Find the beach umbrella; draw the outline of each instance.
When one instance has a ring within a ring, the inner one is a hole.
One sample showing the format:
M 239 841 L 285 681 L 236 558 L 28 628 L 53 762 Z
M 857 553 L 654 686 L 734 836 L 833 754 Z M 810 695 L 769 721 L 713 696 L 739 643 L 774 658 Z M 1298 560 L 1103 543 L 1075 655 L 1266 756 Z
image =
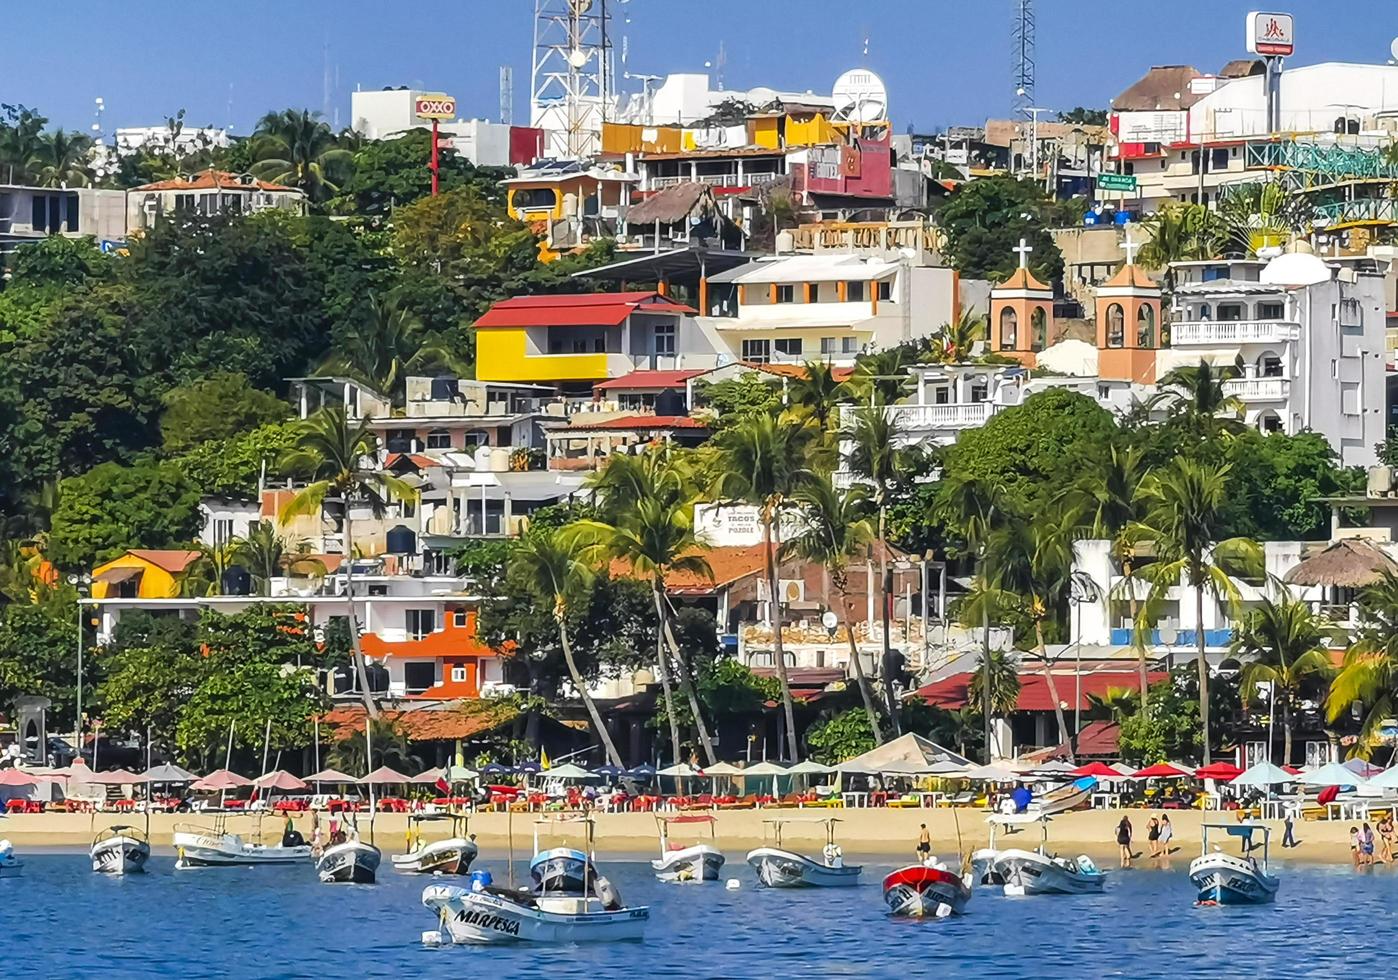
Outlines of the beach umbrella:
M 526 761 L 516 767 L 515 772 L 522 774 L 536 774 L 543 771 L 541 764 L 535 761 Z
M 37 778 L 21 769 L 15 768 L 0 769 L 0 786 L 15 787 L 34 786 L 37 782 Z
M 223 791 L 232 790 L 253 785 L 251 780 L 227 769 L 218 769 L 193 783 L 191 788 L 200 791 Z
M 656 776 L 657 772 L 656 767 L 644 763 L 629 770 L 629 774 L 633 777 L 639 779 L 650 779 Z
M 422 785 L 436 785 L 445 775 L 444 770 L 439 767 L 435 767 L 427 770 L 417 775 L 410 778 L 409 782 L 413 784 Z
M 1167 762 L 1162 762 L 1136 771 L 1132 778 L 1142 779 L 1155 778 L 1185 778 L 1192 777 L 1192 772 Z
M 810 760 L 805 760 L 794 765 L 787 769 L 786 773 L 792 775 L 826 775 L 835 771 L 832 767 L 825 766 Z
M 486 765 L 481 771 L 485 775 L 491 776 L 510 775 L 516 772 L 514 768 L 493 762 Z
M 297 792 L 309 789 L 309 784 L 288 772 L 278 769 L 265 774 L 253 781 L 258 788 L 288 792 Z
M 657 771 L 656 775 L 668 777 L 681 778 L 689 778 L 698 776 L 699 772 L 691 767 L 686 763 L 679 763 Z
M 176 765 L 168 763 L 152 767 L 145 772 L 141 774 L 141 780 L 150 783 L 183 783 L 192 782 L 198 779 L 197 775 Z
M 448 783 L 454 784 L 467 782 L 478 778 L 480 774 L 474 770 L 463 766 L 455 766 L 447 766 L 444 775 Z
M 355 777 L 332 768 L 327 768 L 306 777 L 306 781 L 310 783 L 352 783 L 357 782 Z
M 98 785 L 112 785 L 119 786 L 139 783 L 143 781 L 141 776 L 123 769 L 117 769 L 107 771 L 95 772 L 86 777 L 86 782 Z
M 1109 767 L 1121 776 L 1128 777 L 1133 776 L 1137 770 L 1127 764 L 1118 762 L 1120 763 L 1112 763 Z
M 565 780 L 583 780 L 597 778 L 594 774 L 572 763 L 567 763 L 560 766 L 553 767 L 546 771 L 546 775 L 550 778 L 555 778 Z
M 1379 774 L 1368 780 L 1368 786 L 1386 789 L 1398 788 L 1398 766 L 1394 766 L 1379 773 Z
M 1350 769 L 1339 763 L 1332 762 L 1313 771 L 1303 773 L 1295 780 L 1303 785 L 1323 787 L 1345 787 L 1352 786 L 1357 788 L 1367 785 L 1367 781 Z
M 1194 775 L 1196 779 L 1211 779 L 1226 782 L 1234 780 L 1244 772 L 1234 764 L 1225 761 L 1221 761 L 1195 770 Z
M 610 763 L 595 768 L 591 771 L 596 775 L 611 778 L 618 778 L 628 774 L 628 770 L 622 767 Z
M 1232 780 L 1232 786 L 1268 786 L 1286 783 L 1294 781 L 1294 776 L 1282 769 L 1264 760 L 1253 765 Z
M 1106 764 L 1096 761 L 1075 768 L 1070 772 L 1074 777 L 1091 776 L 1100 778 L 1113 779 L 1121 778 L 1122 774 Z
M 787 774 L 787 769 L 774 763 L 764 761 L 749 767 L 742 773 L 746 776 L 779 776 Z
M 1020 774 L 1001 766 L 989 764 L 971 769 L 964 774 L 965 778 L 977 781 L 1000 782 L 1011 782 L 1016 780 Z
M 721 762 L 703 769 L 700 775 L 704 777 L 733 777 L 745 775 L 747 771 L 732 764 Z
M 1343 766 L 1363 778 L 1368 779 L 1382 772 L 1382 768 L 1372 764 L 1363 759 L 1353 758 L 1343 763 Z
M 410 777 L 387 766 L 382 766 L 356 781 L 363 785 L 405 785 L 413 781 Z
M 1043 764 L 1029 767 L 1031 771 L 1039 773 L 1052 774 L 1068 774 L 1076 772 L 1074 766 L 1061 760 L 1052 760 Z

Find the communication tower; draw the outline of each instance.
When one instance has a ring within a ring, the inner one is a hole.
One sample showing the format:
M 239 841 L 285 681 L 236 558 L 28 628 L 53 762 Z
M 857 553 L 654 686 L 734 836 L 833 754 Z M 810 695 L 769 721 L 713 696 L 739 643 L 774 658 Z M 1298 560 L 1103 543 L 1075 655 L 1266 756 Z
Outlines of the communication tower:
M 1022 113 L 1034 103 L 1035 68 L 1034 55 L 1036 29 L 1032 0 L 1015 0 L 1015 17 L 1012 32 L 1012 79 L 1014 96 L 1011 105 L 1015 113 Z
M 610 67 L 611 48 L 608 0 L 536 0 L 531 95 L 531 125 L 550 131 L 547 152 L 554 156 L 580 159 L 599 152 L 601 127 L 614 97 L 614 83 Z

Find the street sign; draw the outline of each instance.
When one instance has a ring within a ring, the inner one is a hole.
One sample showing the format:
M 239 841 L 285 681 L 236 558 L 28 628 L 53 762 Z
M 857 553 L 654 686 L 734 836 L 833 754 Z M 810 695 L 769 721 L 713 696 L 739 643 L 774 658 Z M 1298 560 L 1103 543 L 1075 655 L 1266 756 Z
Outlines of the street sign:
M 1133 175 L 1110 173 L 1099 173 L 1096 178 L 1096 185 L 1099 190 L 1130 192 L 1137 190 L 1137 178 Z
M 454 97 L 441 93 L 421 93 L 416 96 L 414 107 L 415 116 L 420 119 L 454 119 L 456 115 L 456 105 Z
M 1294 51 L 1294 22 L 1291 14 L 1253 11 L 1247 15 L 1246 39 L 1248 52 L 1265 56 L 1291 56 Z

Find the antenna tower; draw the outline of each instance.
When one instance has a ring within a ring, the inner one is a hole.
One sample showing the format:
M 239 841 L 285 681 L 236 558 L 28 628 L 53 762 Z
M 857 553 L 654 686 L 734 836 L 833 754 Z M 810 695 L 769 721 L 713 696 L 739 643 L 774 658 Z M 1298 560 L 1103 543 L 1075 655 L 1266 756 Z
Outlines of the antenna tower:
M 1015 0 L 1015 17 L 1012 33 L 1012 90 L 1014 94 L 1012 102 L 1013 111 L 1021 114 L 1034 103 L 1035 69 L 1034 54 L 1036 31 L 1032 0 Z
M 536 0 L 531 95 L 531 125 L 550 130 L 549 154 L 582 160 L 600 151 L 600 131 L 614 96 L 614 82 L 611 73 L 608 0 Z
M 513 74 L 512 67 L 508 65 L 501 65 L 499 71 L 499 120 L 502 125 L 513 125 Z

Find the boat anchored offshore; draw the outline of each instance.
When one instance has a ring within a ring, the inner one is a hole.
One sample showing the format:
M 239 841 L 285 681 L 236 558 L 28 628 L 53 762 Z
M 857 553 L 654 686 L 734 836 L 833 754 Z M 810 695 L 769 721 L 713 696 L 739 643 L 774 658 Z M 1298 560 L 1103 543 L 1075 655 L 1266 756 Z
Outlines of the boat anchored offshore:
M 1078 894 L 1101 893 L 1107 876 L 1084 854 L 1072 859 L 1049 854 L 1047 848 L 1047 825 L 1050 817 L 1042 816 L 1036 820 L 1041 829 L 1041 842 L 1036 850 L 1028 850 L 1016 848 L 1001 850 L 997 855 L 992 866 L 992 874 L 1003 881 L 1005 895 L 1016 896 L 1051 894 Z
M 118 875 L 143 872 L 150 855 L 149 837 L 147 832 L 130 826 L 116 825 L 97 833 L 90 848 L 89 854 L 93 872 Z
M 228 866 L 290 864 L 308 860 L 311 856 L 311 847 L 301 841 L 301 835 L 288 827 L 280 845 L 267 845 L 247 842 L 241 835 L 227 831 L 226 815 L 218 815 L 213 828 L 203 828 L 190 825 L 175 825 L 172 841 L 177 850 L 176 869 Z
M 406 854 L 390 856 L 392 867 L 397 871 L 411 873 L 436 873 L 466 875 L 478 854 L 478 846 L 473 836 L 465 836 L 466 815 L 455 813 L 437 814 L 414 814 L 409 817 L 409 850 Z M 451 836 L 442 840 L 424 842 L 422 834 L 422 823 L 451 820 Z
M 1279 878 L 1269 873 L 1268 862 L 1270 831 L 1266 826 L 1248 823 L 1238 824 L 1201 824 L 1201 855 L 1190 862 L 1189 878 L 1198 891 L 1197 905 L 1240 905 L 1265 904 L 1273 900 L 1279 887 Z M 1241 856 L 1225 854 L 1217 844 L 1210 850 L 1210 831 L 1240 838 L 1244 842 L 1245 854 Z M 1262 858 L 1260 862 L 1249 853 L 1257 846 L 1250 843 L 1254 835 L 1261 835 Z
M 953 914 L 963 914 L 972 894 L 969 876 L 964 877 L 951 871 L 934 858 L 929 858 L 926 862 L 901 868 L 889 874 L 883 881 L 884 899 L 893 915 L 917 917 L 943 917 Z
M 530 862 L 530 874 L 535 890 L 540 894 L 585 895 L 596 875 L 595 863 L 587 852 L 564 846 L 540 850 L 540 832 L 554 828 L 557 833 L 566 834 L 565 826 L 581 823 L 587 828 L 584 833 L 590 835 L 591 820 L 581 815 L 566 815 L 554 819 L 542 818 L 535 821 L 533 832 L 534 854 Z
M 355 838 L 331 845 L 324 850 L 316 863 L 317 874 L 322 882 L 372 884 L 376 881 L 376 875 L 382 856 L 378 847 Z
M 1002 852 L 996 845 L 998 835 L 1013 833 L 1015 829 L 1037 823 L 1044 819 L 1039 813 L 1016 813 L 1012 814 L 992 813 L 986 818 L 989 829 L 988 846 L 972 851 L 971 858 L 973 881 L 982 885 L 1004 885 L 1004 879 L 995 868 L 996 860 Z
M 588 818 L 584 866 L 579 879 L 591 883 L 588 892 L 580 894 L 523 892 L 488 886 L 484 872 L 476 872 L 472 877 L 482 876 L 470 889 L 452 885 L 430 885 L 424 890 L 421 903 L 438 914 L 440 930 L 423 934 L 428 943 L 512 944 L 522 942 L 548 944 L 641 940 L 649 914 L 648 907 L 625 907 L 615 887 L 605 878 L 596 875 L 590 859 L 593 825 Z
M 857 885 L 862 871 L 862 865 L 845 865 L 841 848 L 835 841 L 835 825 L 840 820 L 831 816 L 811 819 L 769 818 L 763 823 L 771 827 L 774 841 L 773 846 L 764 846 L 751 851 L 747 856 L 747 861 L 754 869 L 760 882 L 769 887 L 841 887 Z M 825 825 L 827 841 L 819 861 L 782 847 L 782 826 L 793 823 L 816 823 Z
M 15 855 L 12 843 L 7 839 L 0 839 L 0 878 L 17 877 L 21 872 L 24 863 Z
M 715 845 L 701 841 L 689 846 L 674 843 L 670 839 L 670 830 L 673 825 L 706 823 L 710 829 L 711 840 L 715 839 L 715 819 L 711 814 L 673 816 L 656 815 L 660 838 L 660 857 L 650 862 L 658 880 L 666 882 L 694 882 L 717 881 L 725 860 L 724 856 Z

